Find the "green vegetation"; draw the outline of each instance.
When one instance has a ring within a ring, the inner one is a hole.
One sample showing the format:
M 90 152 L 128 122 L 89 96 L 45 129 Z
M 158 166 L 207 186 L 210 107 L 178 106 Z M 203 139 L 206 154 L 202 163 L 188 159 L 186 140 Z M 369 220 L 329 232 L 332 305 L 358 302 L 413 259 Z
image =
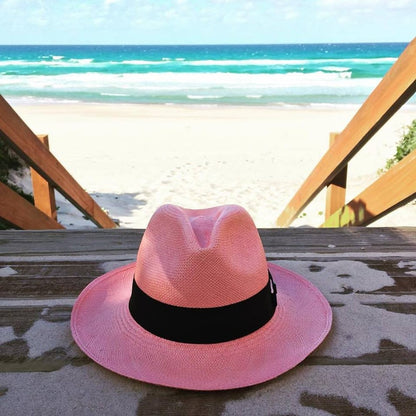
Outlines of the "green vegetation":
M 17 186 L 9 182 L 9 172 L 12 170 L 18 170 L 22 169 L 25 165 L 23 161 L 8 147 L 0 137 L 0 181 L 8 186 L 20 195 L 32 203 L 34 202 L 32 195 L 26 193 L 21 189 Z M 5 229 L 11 228 L 8 223 L 0 219 L 0 230 Z
M 11 151 L 9 149 L 4 142 L 0 138 L 0 181 L 7 184 L 8 182 L 8 174 L 9 170 L 15 170 L 21 168 L 22 165 L 16 155 Z
M 391 158 L 387 160 L 385 167 L 382 171 L 383 172 L 387 171 L 415 149 L 416 149 L 416 118 L 403 132 L 401 140 L 397 144 L 396 151 L 395 155 Z

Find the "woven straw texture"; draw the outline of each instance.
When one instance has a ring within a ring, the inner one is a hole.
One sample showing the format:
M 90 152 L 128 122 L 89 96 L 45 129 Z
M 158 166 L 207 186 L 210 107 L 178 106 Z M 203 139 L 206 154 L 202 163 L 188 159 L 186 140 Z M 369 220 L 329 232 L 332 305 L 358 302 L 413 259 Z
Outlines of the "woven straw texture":
M 192 307 L 216 307 L 238 302 L 252 296 L 263 288 L 268 280 L 267 265 L 264 250 L 256 228 L 249 214 L 242 207 L 230 205 L 202 210 L 188 210 L 172 205 L 164 205 L 157 210 L 149 223 L 139 249 L 135 274 L 136 281 L 139 287 L 150 296 L 162 302 L 177 306 Z
M 187 210 L 169 205 L 160 208 L 153 216 L 142 240 L 136 262 L 108 273 L 96 279 L 83 290 L 74 306 L 71 319 L 71 327 L 74 339 L 83 351 L 99 364 L 121 375 L 155 384 L 194 390 L 221 390 L 253 385 L 273 378 L 297 365 L 320 344 L 329 331 L 332 319 L 330 306 L 319 290 L 302 277 L 290 271 L 266 262 L 263 248 L 257 231 L 248 213 L 238 206 L 219 207 L 206 210 Z M 158 337 L 145 330 L 133 320 L 128 309 L 133 277 L 147 294 L 163 302 L 179 306 L 196 307 L 215 307 L 241 301 L 255 294 L 264 287 L 268 279 L 267 267 L 276 283 L 278 305 L 273 317 L 266 325 L 249 335 L 232 341 L 214 344 L 191 344 L 175 342 Z

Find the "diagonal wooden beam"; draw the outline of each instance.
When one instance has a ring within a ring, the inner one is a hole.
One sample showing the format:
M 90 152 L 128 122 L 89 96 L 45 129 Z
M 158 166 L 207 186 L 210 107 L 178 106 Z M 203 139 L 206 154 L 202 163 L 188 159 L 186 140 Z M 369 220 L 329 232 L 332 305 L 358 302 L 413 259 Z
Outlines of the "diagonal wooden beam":
M 0 137 L 21 157 L 77 208 L 98 226 L 104 228 L 115 228 L 116 224 L 111 219 L 69 173 L 50 151 L 40 142 L 36 136 L 0 94 Z
M 333 227 L 356 226 L 367 225 L 396 208 L 410 201 L 416 197 L 416 149 L 391 168 L 382 176 L 346 205 L 341 208 L 328 218 L 320 227 Z
M 39 229 L 63 229 L 64 227 L 53 219 L 49 217 L 38 209 L 28 201 L 15 192 L 2 182 L 0 182 L 0 217 L 15 226 L 22 229 L 30 229 L 34 230 Z
M 390 118 L 416 91 L 416 37 L 409 44 L 375 89 L 363 104 L 346 127 L 340 134 L 336 141 L 322 158 L 277 219 L 277 225 L 283 227 L 288 226 L 296 217 L 323 188 L 328 185 L 335 176 L 346 166 L 349 161 Z

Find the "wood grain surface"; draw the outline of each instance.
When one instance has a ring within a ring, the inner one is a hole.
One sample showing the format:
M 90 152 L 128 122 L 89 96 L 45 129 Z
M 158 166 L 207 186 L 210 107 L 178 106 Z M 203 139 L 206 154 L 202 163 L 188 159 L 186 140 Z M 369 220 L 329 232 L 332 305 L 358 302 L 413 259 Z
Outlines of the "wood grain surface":
M 194 392 L 155 386 L 121 377 L 99 366 L 81 352 L 72 339 L 69 324 L 72 307 L 81 290 L 96 277 L 134 260 L 144 230 L 45 231 L 2 231 L 0 237 L 0 414 L 85 415 L 312 415 L 416 415 L 416 228 L 351 228 L 346 229 L 262 229 L 260 233 L 268 260 L 292 270 L 306 278 L 319 288 L 330 303 L 334 317 L 333 326 L 327 339 L 302 363 L 282 376 L 257 386 L 222 392 Z

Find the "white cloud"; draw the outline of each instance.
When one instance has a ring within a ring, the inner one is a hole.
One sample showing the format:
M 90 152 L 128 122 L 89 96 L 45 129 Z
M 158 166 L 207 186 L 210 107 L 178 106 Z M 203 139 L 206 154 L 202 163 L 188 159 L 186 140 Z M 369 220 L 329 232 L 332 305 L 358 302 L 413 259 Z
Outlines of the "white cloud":
M 173 8 L 171 9 L 169 9 L 164 12 L 164 16 L 169 19 L 174 19 L 179 17 L 179 14 L 177 10 Z
M 94 19 L 93 20 L 93 24 L 96 26 L 102 25 L 105 21 L 106 20 L 102 17 L 98 17 Z
M 246 10 L 250 10 L 254 8 L 254 5 L 252 1 L 248 1 L 244 3 L 243 8 Z
M 0 26 L 7 35 L 2 36 L 12 36 L 11 32 L 21 33 L 24 27 L 27 35 L 21 37 L 30 39 L 30 33 L 55 33 L 65 40 L 73 33 L 75 37 L 83 35 L 86 40 L 108 36 L 103 32 L 103 27 L 111 27 L 119 39 L 133 40 L 138 43 L 147 38 L 149 31 L 160 40 L 170 39 L 168 33 L 176 34 L 179 40 L 188 39 L 191 33 L 197 39 L 203 38 L 204 42 L 210 39 L 231 39 L 234 34 L 241 33 L 240 39 L 253 39 L 273 33 L 276 39 L 280 41 L 274 34 L 278 26 L 280 33 L 288 39 L 299 39 L 308 35 L 298 35 L 294 29 L 296 23 L 313 26 L 313 30 L 325 20 L 329 27 L 349 21 L 355 30 L 360 29 L 360 33 L 369 32 L 377 21 L 378 25 L 374 32 L 380 31 L 379 37 L 385 33 L 380 22 L 391 20 L 396 29 L 404 28 L 400 37 L 404 39 L 413 26 L 411 18 L 416 15 L 416 0 L 225 0 L 92 0 L 84 1 L 62 0 L 0 0 Z M 325 37 L 325 32 L 333 30 L 322 28 L 322 36 L 318 32 L 317 37 Z M 242 30 L 242 24 L 247 24 L 247 29 Z M 368 21 L 368 25 L 363 25 L 363 21 Z
M 358 7 L 364 7 L 362 8 L 370 7 L 374 7 L 380 4 L 382 2 L 379 0 L 318 0 L 317 4 L 321 7 L 325 7 L 339 9 L 352 9 Z M 385 3 L 389 2 L 387 0 Z
M 394 15 L 397 20 L 398 14 L 416 15 L 416 1 L 412 0 L 318 0 L 316 13 L 315 15 L 318 20 L 324 20 L 331 19 L 342 25 L 349 24 L 357 24 L 361 16 L 367 19 L 384 19 L 390 15 Z
M 289 20 L 294 19 L 299 16 L 299 13 L 297 11 L 293 10 L 289 10 L 285 12 L 285 16 L 284 14 L 286 20 Z
M 317 5 L 322 8 L 335 9 L 345 9 L 356 10 L 360 9 L 365 10 L 370 10 L 376 12 L 382 10 L 386 8 L 393 9 L 404 9 L 408 8 L 411 9 L 415 8 L 415 4 L 414 0 L 318 0 Z
M 222 4 L 233 3 L 237 0 L 211 0 L 212 3 L 217 4 Z
M 35 13 L 31 15 L 29 19 L 29 22 L 37 26 L 46 26 L 48 23 L 48 19 L 46 15 L 42 13 Z
M 415 1 L 411 2 L 411 0 L 397 0 L 393 1 L 387 1 L 387 7 L 391 9 L 404 9 L 410 7 L 415 7 Z

